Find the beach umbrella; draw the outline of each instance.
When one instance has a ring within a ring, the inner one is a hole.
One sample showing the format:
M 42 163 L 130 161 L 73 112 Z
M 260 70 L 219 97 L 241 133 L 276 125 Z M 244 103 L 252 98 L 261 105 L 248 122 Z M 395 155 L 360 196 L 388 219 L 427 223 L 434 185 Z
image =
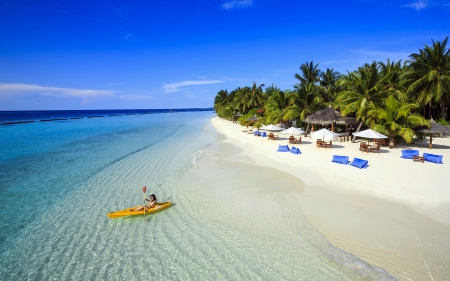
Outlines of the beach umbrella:
M 362 131 L 353 133 L 353 136 L 362 137 L 371 139 L 375 139 L 388 138 L 388 137 L 373 130 L 369 129 Z
M 241 113 L 239 112 L 235 114 L 232 116 L 238 117 L 245 116 Z
M 338 111 L 333 108 L 332 108 L 330 104 L 328 107 L 318 111 L 308 116 L 304 119 L 304 122 L 309 123 L 325 125 L 327 125 L 331 124 L 331 131 L 334 131 L 334 124 L 346 124 L 344 125 L 353 124 L 357 124 L 356 118 L 350 117 L 345 117 Z
M 421 126 L 414 129 L 415 132 L 420 133 L 425 133 L 429 134 L 430 138 L 429 149 L 432 149 L 432 134 L 435 133 L 446 133 L 450 134 L 450 128 L 435 122 L 432 118 L 430 121 L 430 128 L 429 128 L 426 126 Z
M 255 115 L 250 118 L 246 120 L 248 121 L 257 121 L 258 119 L 259 118 Z
M 295 134 L 301 134 L 306 133 L 302 130 L 294 127 L 291 127 L 287 129 L 280 132 L 280 134 L 291 134 L 293 136 Z
M 337 134 L 324 128 L 318 131 L 312 132 L 311 133 L 311 137 L 317 138 L 318 137 L 322 137 L 324 140 L 325 136 L 330 136 L 332 137 L 335 136 L 339 136 L 339 134 Z
M 272 124 L 269 125 L 265 126 L 264 125 L 261 129 L 265 130 L 274 131 L 280 131 L 283 129 L 279 127 Z

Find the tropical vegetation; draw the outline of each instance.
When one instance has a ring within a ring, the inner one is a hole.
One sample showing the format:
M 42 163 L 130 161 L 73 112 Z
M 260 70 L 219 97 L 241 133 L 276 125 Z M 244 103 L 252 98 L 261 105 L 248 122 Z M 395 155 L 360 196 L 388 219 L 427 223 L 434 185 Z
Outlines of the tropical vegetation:
M 330 106 L 340 111 L 343 116 L 354 117 L 359 122 L 357 131 L 366 126 L 390 137 L 391 142 L 398 139 L 402 139 L 408 143 L 413 141 L 414 127 L 430 124 L 428 120 L 432 118 L 437 119 L 440 124 L 448 124 L 450 105 L 450 50 L 447 46 L 448 37 L 441 42 L 433 40 L 431 46 L 426 45 L 416 53 L 411 54 L 407 61 L 370 62 L 344 74 L 328 68 L 324 72 L 319 68 L 319 64 L 312 61 L 301 64 L 299 73 L 295 73 L 294 77 L 297 81 L 293 88 L 283 90 L 274 85 L 270 85 L 264 89 L 265 85 L 253 82 L 252 86 L 239 87 L 231 92 L 220 90 L 215 97 L 214 106 L 218 116 L 230 119 L 235 118 L 244 125 L 249 125 L 248 119 L 253 116 L 257 116 L 256 126 L 272 123 L 282 123 L 289 126 L 295 123 L 308 129 L 310 124 L 303 123 L 306 117 L 326 107 Z M 239 112 L 241 117 L 234 116 Z

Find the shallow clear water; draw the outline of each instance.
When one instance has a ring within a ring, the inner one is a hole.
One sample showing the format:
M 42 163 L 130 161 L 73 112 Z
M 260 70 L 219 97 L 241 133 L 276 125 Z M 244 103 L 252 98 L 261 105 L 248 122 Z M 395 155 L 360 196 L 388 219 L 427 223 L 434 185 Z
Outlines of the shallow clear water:
M 331 246 L 325 238 L 308 224 L 292 194 L 302 192 L 302 182 L 298 179 L 275 170 L 252 165 L 248 159 L 238 158 L 239 148 L 221 142 L 224 138 L 210 126 L 210 119 L 215 116 L 209 112 L 190 112 L 186 113 L 129 116 L 44 123 L 33 123 L 0 127 L 0 276 L 0 280 L 138 280 L 159 278 L 167 280 L 394 280 L 382 270 L 371 266 L 356 258 Z M 164 211 L 143 217 L 108 219 L 106 213 L 141 204 L 143 196 L 141 189 L 144 185 L 162 201 L 171 201 L 174 206 Z

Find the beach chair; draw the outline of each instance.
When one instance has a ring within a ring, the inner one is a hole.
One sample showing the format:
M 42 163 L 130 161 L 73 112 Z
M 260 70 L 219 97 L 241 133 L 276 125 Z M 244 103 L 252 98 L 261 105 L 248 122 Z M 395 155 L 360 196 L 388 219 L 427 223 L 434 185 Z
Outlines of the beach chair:
M 317 139 L 316 142 L 316 147 L 319 147 L 320 148 L 324 142 L 323 140 L 319 139 Z
M 360 159 L 355 157 L 351 163 L 349 164 L 352 166 L 356 167 L 360 169 L 364 169 L 368 167 L 368 161 L 366 160 Z
M 332 162 L 346 165 L 349 163 L 348 158 L 350 157 L 346 156 L 333 155 Z
M 363 151 L 369 152 L 368 151 L 368 147 L 366 142 L 361 142 L 360 145 L 360 151 L 364 152 Z
M 291 153 L 296 154 L 301 154 L 301 153 L 300 149 L 297 148 L 293 146 L 292 147 L 290 151 Z
M 371 152 L 373 152 L 378 151 L 376 152 L 380 153 L 380 148 L 381 144 L 379 143 L 377 143 L 377 145 L 373 147 L 370 148 Z
M 419 151 L 417 150 L 401 150 L 402 154 L 403 155 L 399 158 L 412 159 L 414 159 L 414 157 L 419 156 Z
M 388 139 L 374 139 L 374 143 L 375 142 L 383 146 L 388 146 Z
M 331 139 L 329 143 L 323 142 L 322 146 L 325 148 L 332 148 L 332 141 Z
M 279 145 L 279 147 L 277 151 L 278 152 L 289 152 L 290 150 L 288 145 Z
M 294 144 L 301 144 L 301 137 L 300 137 L 297 139 L 294 138 L 292 142 Z
M 266 137 L 267 136 L 266 132 L 263 132 L 261 135 L 261 137 Z
M 443 155 L 438 155 L 426 153 L 423 153 L 423 157 L 425 161 L 434 163 L 439 164 L 443 164 L 442 159 L 443 159 Z

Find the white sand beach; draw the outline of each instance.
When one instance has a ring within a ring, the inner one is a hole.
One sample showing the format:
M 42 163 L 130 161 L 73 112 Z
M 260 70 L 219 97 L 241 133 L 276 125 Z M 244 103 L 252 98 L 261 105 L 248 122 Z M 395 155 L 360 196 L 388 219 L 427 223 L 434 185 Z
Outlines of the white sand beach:
M 254 165 L 271 167 L 292 175 L 300 179 L 305 185 L 298 187 L 304 191 L 292 194 L 302 207 L 302 211 L 310 223 L 318 230 L 335 246 L 358 257 L 371 264 L 383 268 L 400 280 L 450 280 L 450 138 L 433 138 L 433 150 L 428 148 L 428 139 L 408 145 L 401 143 L 394 148 L 382 147 L 381 153 L 367 153 L 359 151 L 359 142 L 335 142 L 332 148 L 317 148 L 314 139 L 302 137 L 302 143 L 294 146 L 299 148 L 303 154 L 297 154 L 277 152 L 278 146 L 288 144 L 288 135 L 280 135 L 280 140 L 270 140 L 243 132 L 246 128 L 238 124 L 217 117 L 212 119 L 213 126 L 226 137 L 225 142 L 233 144 L 241 148 L 246 159 L 250 158 Z M 413 162 L 409 159 L 400 158 L 402 149 L 418 149 L 421 156 L 423 152 L 444 155 L 443 164 Z M 359 169 L 349 165 L 336 164 L 331 162 L 333 155 L 349 156 L 349 160 L 358 157 L 369 161 L 369 168 Z M 240 162 L 241 157 L 235 157 L 234 161 Z

